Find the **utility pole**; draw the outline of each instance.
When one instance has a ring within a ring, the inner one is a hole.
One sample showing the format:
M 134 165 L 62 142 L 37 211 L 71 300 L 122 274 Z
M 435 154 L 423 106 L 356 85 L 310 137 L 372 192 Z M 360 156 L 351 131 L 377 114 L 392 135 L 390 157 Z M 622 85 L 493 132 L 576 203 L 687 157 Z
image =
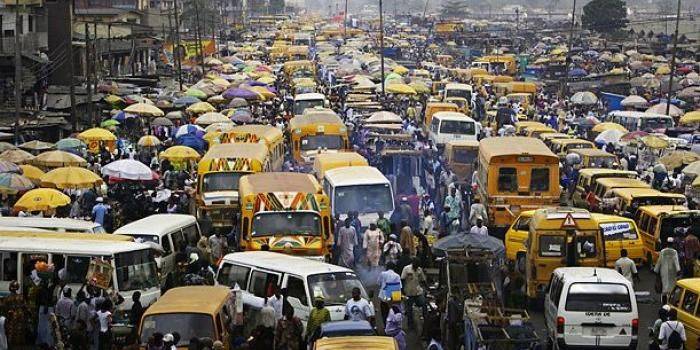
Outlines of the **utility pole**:
M 345 0 L 344 16 L 343 29 L 344 27 L 343 36 L 343 42 L 346 43 L 347 37 L 347 26 L 348 8 L 348 0 Z
M 15 75 L 14 79 L 15 91 L 15 119 L 14 138 L 15 144 L 19 143 L 20 122 L 22 105 L 22 75 L 21 73 L 22 69 L 21 46 L 20 33 L 22 29 L 22 23 L 20 16 L 19 0 L 15 0 L 15 36 L 14 40 L 15 52 L 14 58 L 15 68 Z
M 107 49 L 108 53 L 107 56 L 108 66 L 109 76 L 112 77 L 113 75 L 113 64 L 112 60 L 111 39 L 111 23 L 109 23 L 107 29 Z
M 385 76 L 384 65 L 385 67 L 384 58 L 384 35 L 383 12 L 383 0 L 379 0 L 379 5 L 380 35 L 380 59 L 381 81 L 382 97 L 385 97 Z
M 182 64 L 181 66 L 181 52 L 180 31 L 179 33 L 180 26 L 179 19 L 178 0 L 174 0 L 174 9 L 175 31 L 175 42 L 173 46 L 173 56 L 176 61 L 178 77 L 179 85 L 179 90 L 182 91 L 183 89 Z
M 195 8 L 195 13 L 196 27 L 195 25 L 196 31 L 195 35 L 197 42 L 197 46 L 199 49 L 199 62 L 203 73 L 204 73 L 204 59 L 202 43 L 201 37 L 203 28 L 200 27 L 199 8 L 198 4 L 198 0 L 194 0 Z
M 71 108 L 71 114 L 72 130 L 77 131 L 77 126 L 78 120 L 76 107 L 75 86 L 75 70 L 74 66 L 75 62 L 74 57 L 73 43 L 73 39 L 72 32 L 73 34 L 74 3 L 75 2 L 71 1 L 70 10 L 70 19 L 68 22 L 70 29 L 69 33 L 71 33 L 68 38 L 68 53 L 70 62 L 69 67 L 70 81 L 69 88 L 69 92 Z
M 571 20 L 570 31 L 568 41 L 568 47 L 566 55 L 563 83 L 561 87 L 560 94 L 562 98 L 565 98 L 568 91 L 568 73 L 569 69 L 570 57 L 573 41 L 573 37 L 575 25 L 576 9 L 576 0 L 573 0 L 572 16 Z
M 677 0 L 677 8 L 675 28 L 674 35 L 672 56 L 671 63 L 671 71 L 669 77 L 669 82 L 668 86 L 667 97 L 666 115 L 670 115 L 670 109 L 672 92 L 673 88 L 673 80 L 676 69 L 676 59 L 677 47 L 679 31 L 679 23 L 681 11 L 681 0 Z
M 92 72 L 91 65 L 90 42 L 89 23 L 85 21 L 84 25 L 85 33 L 85 50 L 86 68 L 85 75 L 86 81 L 87 103 L 87 118 L 91 123 L 93 120 L 93 106 L 92 101 L 91 70 Z

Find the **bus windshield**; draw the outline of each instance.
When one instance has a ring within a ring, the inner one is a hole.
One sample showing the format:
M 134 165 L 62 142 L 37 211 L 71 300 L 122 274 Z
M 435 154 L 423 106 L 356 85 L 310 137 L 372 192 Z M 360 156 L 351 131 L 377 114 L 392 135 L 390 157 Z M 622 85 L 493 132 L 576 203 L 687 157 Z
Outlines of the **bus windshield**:
M 670 128 L 674 126 L 671 118 L 666 118 L 660 117 L 658 118 L 642 118 L 640 122 L 640 130 Z
M 220 191 L 238 191 L 239 181 L 240 177 L 248 173 L 234 172 L 212 172 L 204 175 L 203 179 L 202 188 L 203 193 L 209 192 Z
M 345 305 L 348 299 L 351 298 L 352 289 L 356 287 L 360 289 L 362 298 L 367 298 L 366 292 L 357 276 L 352 272 L 334 272 L 308 276 L 309 293 L 312 297 L 323 296 L 325 305 Z
M 455 98 L 455 97 L 459 98 L 463 98 L 467 100 L 467 101 L 471 101 L 471 91 L 464 89 L 450 89 L 446 91 L 446 97 L 449 98 Z
M 126 291 L 147 289 L 156 287 L 159 285 L 157 276 L 156 263 L 149 249 L 119 253 L 115 254 L 115 262 L 118 287 L 120 291 Z
M 393 196 L 389 184 L 372 184 L 370 185 L 355 185 L 343 186 L 335 188 L 334 199 L 334 209 L 335 213 L 347 213 L 351 211 L 357 211 L 364 213 L 388 212 L 393 211 Z
M 440 133 L 448 134 L 471 135 L 475 135 L 475 123 L 471 121 L 444 120 L 443 120 L 440 126 Z
M 478 150 L 476 149 L 459 148 L 455 148 L 453 152 L 454 162 L 461 164 L 473 164 L 476 159 L 478 155 Z
M 305 109 L 309 108 L 322 107 L 324 106 L 324 100 L 322 99 L 312 99 L 310 100 L 298 100 L 294 102 L 294 106 L 293 109 L 294 115 L 302 115 Z
M 159 332 L 164 334 L 178 332 L 181 338 L 177 346 L 188 346 L 191 338 L 203 338 L 216 339 L 212 316 L 207 314 L 187 313 L 168 313 L 151 315 L 144 317 L 141 334 L 141 343 L 146 344 L 155 332 Z
M 302 138 L 301 143 L 301 150 L 305 151 L 314 150 L 321 148 L 325 149 L 336 150 L 341 149 L 343 145 L 343 138 L 339 135 L 311 135 Z
M 317 236 L 321 234 L 321 219 L 318 213 L 305 211 L 282 211 L 278 212 L 267 212 L 257 213 L 254 217 L 252 227 L 252 236 L 260 236 L 283 234 L 308 235 Z

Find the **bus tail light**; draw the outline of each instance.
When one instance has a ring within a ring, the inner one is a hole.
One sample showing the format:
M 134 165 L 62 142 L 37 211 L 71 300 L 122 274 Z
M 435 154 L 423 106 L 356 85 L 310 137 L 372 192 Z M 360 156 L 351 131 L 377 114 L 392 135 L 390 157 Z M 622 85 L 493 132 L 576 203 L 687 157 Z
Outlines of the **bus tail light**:
M 557 317 L 556 327 L 557 333 L 558 334 L 563 334 L 564 332 L 565 318 L 560 316 L 561 317 Z
M 633 336 L 638 335 L 639 321 L 638 319 L 633 319 L 632 322 L 632 334 Z

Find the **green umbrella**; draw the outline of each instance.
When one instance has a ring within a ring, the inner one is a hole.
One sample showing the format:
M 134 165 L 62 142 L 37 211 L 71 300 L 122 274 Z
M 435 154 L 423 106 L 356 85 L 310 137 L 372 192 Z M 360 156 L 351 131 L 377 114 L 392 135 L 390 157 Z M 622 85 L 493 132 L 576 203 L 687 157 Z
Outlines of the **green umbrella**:
M 120 122 L 116 120 L 113 119 L 109 119 L 104 121 L 100 124 L 102 128 L 113 127 L 120 125 Z
M 58 150 L 73 149 L 77 149 L 81 148 L 86 147 L 85 143 L 82 141 L 78 139 L 74 138 L 66 138 L 61 140 L 60 140 L 56 143 L 56 147 Z
M 186 91 L 186 95 L 198 98 L 201 100 L 205 100 L 207 98 L 207 94 L 201 90 L 199 89 L 194 88 L 190 88 Z

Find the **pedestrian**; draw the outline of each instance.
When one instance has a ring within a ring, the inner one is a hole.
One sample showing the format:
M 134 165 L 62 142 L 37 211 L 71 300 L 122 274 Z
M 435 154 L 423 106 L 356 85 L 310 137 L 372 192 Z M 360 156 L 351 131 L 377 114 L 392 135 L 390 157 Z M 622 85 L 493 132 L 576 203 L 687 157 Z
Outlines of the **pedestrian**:
M 651 333 L 649 343 L 649 350 L 659 350 L 661 343 L 659 339 L 660 330 L 661 326 L 664 322 L 668 320 L 668 312 L 671 308 L 667 305 L 663 305 L 658 311 L 658 317 L 652 325 L 651 329 Z
M 282 293 L 280 288 L 275 285 L 273 295 L 267 299 L 267 303 L 274 309 L 275 313 L 275 320 L 277 321 L 283 317 L 283 306 L 284 302 Z
M 314 303 L 314 307 L 311 311 L 307 322 L 306 333 L 305 337 L 308 344 L 312 345 L 315 340 L 316 332 L 323 323 L 332 321 L 329 310 L 325 308 L 323 296 L 315 296 Z
M 424 320 L 427 313 L 427 307 L 425 299 L 423 287 L 426 283 L 426 277 L 420 265 L 419 259 L 414 258 L 411 264 L 404 267 L 401 274 L 401 278 L 404 288 L 404 292 L 406 296 L 405 303 L 405 310 L 407 314 L 408 327 L 413 330 L 414 326 L 414 317 L 413 306 L 416 305 L 421 308 L 421 314 Z
M 91 210 L 93 221 L 104 227 L 105 219 L 107 212 L 111 209 L 109 205 L 104 204 L 104 197 L 98 197 L 95 199 L 96 203 Z
M 398 346 L 398 350 L 407 350 L 406 335 L 402 328 L 403 318 L 403 314 L 400 307 L 399 301 L 393 301 L 391 307 L 389 308 L 387 316 L 385 320 L 385 335 L 392 337 L 396 340 Z
M 401 245 L 397 242 L 398 238 L 395 234 L 390 234 L 388 241 L 384 244 L 383 251 L 384 263 L 387 264 L 392 263 L 397 264 L 402 253 Z
M 470 232 L 470 234 L 482 235 L 483 236 L 488 236 L 488 229 L 487 227 L 483 225 L 483 223 L 482 219 L 478 218 L 476 221 L 476 225 L 471 227 Z
M 344 226 L 340 228 L 338 238 L 337 244 L 339 252 L 339 256 L 338 265 L 349 268 L 353 268 L 355 264 L 354 248 L 358 243 L 356 232 L 354 227 L 352 227 L 350 218 L 345 220 Z
M 485 207 L 480 201 L 480 197 L 475 195 L 474 199 L 474 203 L 470 207 L 469 218 L 469 222 L 472 226 L 476 225 L 478 219 L 482 219 L 482 222 L 487 223 L 488 215 Z
M 228 243 L 225 237 L 223 237 L 222 233 L 218 228 L 215 232 L 215 234 L 209 237 L 209 248 L 211 252 L 211 265 L 217 265 L 220 260 L 228 251 Z
M 0 350 L 7 350 L 9 349 L 8 344 L 8 340 L 5 328 L 6 323 L 7 319 L 4 315 L 0 315 Z
M 384 242 L 384 235 L 377 227 L 376 223 L 370 223 L 369 227 L 364 233 L 363 240 L 362 240 L 365 251 L 365 256 L 367 261 L 367 265 L 371 268 L 379 266 L 380 256 L 381 258 L 381 252 Z
M 678 275 L 681 270 L 677 251 L 672 247 L 673 239 L 672 237 L 668 237 L 665 247 L 659 253 L 657 263 L 654 268 L 654 272 L 657 274 L 657 278 L 660 278 L 661 288 L 662 303 L 665 303 L 669 294 L 675 285 Z
M 389 235 L 391 235 L 392 234 L 391 223 L 388 219 L 384 217 L 384 213 L 382 212 L 378 212 L 378 218 L 376 222 L 377 227 L 381 230 L 384 235 L 386 241 L 388 239 Z
M 684 324 L 677 320 L 677 310 L 672 308 L 668 312 L 668 320 L 661 324 L 658 338 L 660 342 L 660 350 L 679 350 L 684 349 L 684 345 L 687 340 L 685 331 Z
M 623 248 L 620 252 L 620 257 L 615 263 L 615 269 L 629 281 L 634 284 L 634 280 L 639 280 L 638 274 L 635 263 L 632 259 L 629 258 L 627 250 Z
M 99 327 L 98 346 L 98 350 L 112 350 L 112 335 L 111 331 L 112 323 L 112 314 L 110 310 L 112 305 L 111 301 L 109 299 L 105 299 L 101 304 L 100 308 L 96 313 L 97 318 Z
M 396 265 L 392 263 L 387 263 L 385 271 L 381 272 L 378 279 L 379 290 L 378 297 L 381 303 L 380 307 L 382 315 L 382 319 L 386 319 L 389 307 L 389 302 L 393 300 L 401 300 L 402 286 L 401 277 L 395 272 L 396 268 Z
M 59 323 L 68 329 L 70 329 L 73 325 L 73 320 L 76 314 L 76 309 L 74 305 L 74 301 L 72 299 L 72 292 L 71 288 L 65 288 L 60 298 L 56 304 L 55 309 L 55 313 Z
M 698 237 L 689 230 L 686 230 L 686 235 L 683 241 L 684 259 L 684 268 L 685 266 L 684 275 L 686 277 L 693 277 L 693 270 L 694 262 L 697 256 L 700 251 L 700 242 L 698 239 Z
M 284 307 L 284 317 L 278 320 L 277 322 L 275 334 L 275 350 L 300 350 L 304 348 L 303 344 L 303 325 L 300 319 L 294 316 L 294 307 Z
M 352 289 L 352 298 L 346 302 L 345 311 L 345 319 L 355 321 L 367 321 L 374 325 L 374 313 L 369 301 L 361 297 L 361 293 L 360 288 L 356 287 Z
M 140 328 L 140 324 L 141 320 L 144 310 L 140 300 L 141 295 L 140 291 L 135 291 L 132 296 L 132 301 L 133 303 L 129 314 L 130 324 L 133 326 L 131 335 L 134 341 L 138 341 L 137 337 L 138 335 L 138 331 Z
M 411 257 L 414 257 L 416 254 L 416 248 L 411 227 L 408 225 L 407 221 L 401 221 L 400 242 L 402 250 L 408 252 Z

